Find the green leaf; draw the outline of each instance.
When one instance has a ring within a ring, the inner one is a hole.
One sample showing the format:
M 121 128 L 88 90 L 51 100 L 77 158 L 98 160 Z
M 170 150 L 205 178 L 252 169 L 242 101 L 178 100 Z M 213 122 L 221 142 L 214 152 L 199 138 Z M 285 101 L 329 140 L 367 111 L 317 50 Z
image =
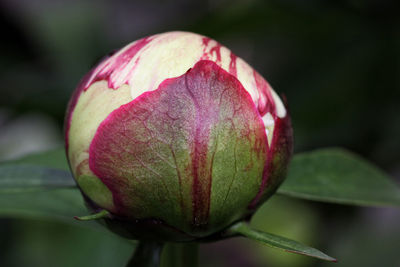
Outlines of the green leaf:
M 239 222 L 231 227 L 228 231 L 228 234 L 233 235 L 238 235 L 252 239 L 260 242 L 270 247 L 280 249 L 289 252 L 308 256 L 328 261 L 336 262 L 337 260 L 333 258 L 314 248 L 307 246 L 296 241 L 291 240 L 287 238 L 268 233 L 263 232 L 252 229 L 248 224 L 243 222 Z
M 27 156 L 20 159 L 0 163 L 0 193 L 11 193 L 41 190 L 55 188 L 69 188 L 76 187 L 76 185 L 69 170 L 65 154 L 64 149 L 50 151 Z
M 400 206 L 400 189 L 391 178 L 378 168 L 364 159 L 344 149 L 336 148 L 327 148 L 299 154 L 294 157 L 290 165 L 287 178 L 278 191 L 278 193 L 289 196 L 311 200 L 321 201 L 345 204 L 372 206 Z
M 10 161 L 4 162 L 6 163 L 27 164 L 31 164 L 37 166 L 41 166 L 58 169 L 65 170 L 69 170 L 69 168 L 68 163 L 66 157 L 65 150 L 62 146 L 61 148 L 56 149 L 38 153 L 28 155 L 18 159 Z
M 104 227 L 94 221 L 89 222 L 89 221 L 84 222 L 74 219 L 75 216 L 85 215 L 89 213 L 84 204 L 84 201 L 81 194 L 77 188 L 71 188 L 69 189 L 55 189 L 39 191 L 28 191 L 13 193 L 4 193 L 0 192 L 0 217 L 7 218 L 36 219 L 50 221 L 56 221 L 68 224 L 95 229 L 102 231 L 109 231 Z
M 36 218 L 52 219 L 53 218 L 61 220 L 76 221 L 72 218 L 77 215 L 87 214 L 88 212 L 85 207 L 79 190 L 75 189 L 54 189 L 52 190 L 45 190 L 41 192 L 35 191 L 31 192 L 15 193 L 0 194 L 0 216 L 5 217 Z
M 53 188 L 57 188 L 76 187 L 75 183 L 71 175 L 68 171 L 25 164 L 8 164 L 6 165 L 0 165 L 0 193 L 13 193 L 20 192 L 41 190 Z
M 72 218 L 75 216 L 79 216 L 88 214 L 82 197 L 70 173 L 65 155 L 64 149 L 60 149 L 31 155 L 19 159 L 0 163 L 0 217 L 8 217 L 61 220 L 68 223 L 84 225 Z M 88 226 L 98 225 L 95 223 L 84 223 Z

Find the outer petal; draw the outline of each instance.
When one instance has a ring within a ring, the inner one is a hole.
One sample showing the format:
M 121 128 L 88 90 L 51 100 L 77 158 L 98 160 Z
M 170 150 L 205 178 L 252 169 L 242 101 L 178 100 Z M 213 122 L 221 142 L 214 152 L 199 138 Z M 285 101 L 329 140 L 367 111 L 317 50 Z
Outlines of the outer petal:
M 254 210 L 275 192 L 283 181 L 286 176 L 289 163 L 293 153 L 293 132 L 290 117 L 288 113 L 284 118 L 276 118 L 273 137 L 270 143 L 266 164 L 264 169 L 263 178 L 259 191 L 249 205 L 249 210 Z
M 194 236 L 205 236 L 225 227 L 245 214 L 248 205 L 257 193 L 262 183 L 262 176 L 267 158 L 267 140 L 263 123 L 255 106 L 249 95 L 238 80 L 211 61 L 200 61 L 183 76 L 164 81 L 157 90 L 143 94 L 138 98 L 114 111 L 101 123 L 90 146 L 89 163 L 91 171 L 102 180 L 112 192 L 117 214 L 131 220 L 155 218 Z

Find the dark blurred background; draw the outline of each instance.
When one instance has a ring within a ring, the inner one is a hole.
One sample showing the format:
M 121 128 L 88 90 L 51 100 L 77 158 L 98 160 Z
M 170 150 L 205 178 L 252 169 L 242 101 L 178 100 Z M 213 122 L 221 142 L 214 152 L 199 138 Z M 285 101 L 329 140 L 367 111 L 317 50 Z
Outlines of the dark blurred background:
M 399 181 L 400 175 L 400 19 L 397 1 L 381 0 L 303 1 L 299 0 L 249 1 L 215 0 L 190 2 L 186 0 L 162 1 L 101 1 L 79 0 L 60 1 L 50 0 L 0 0 L 1 53 L 0 60 L 0 160 L 10 159 L 32 152 L 44 150 L 62 145 L 62 124 L 67 101 L 78 81 L 98 60 L 109 52 L 139 38 L 161 32 L 175 30 L 193 31 L 214 38 L 228 47 L 258 70 L 268 80 L 278 93 L 286 95 L 292 116 L 295 136 L 295 151 L 299 152 L 327 146 L 341 146 L 355 151 L 378 165 Z M 292 238 L 316 247 L 339 259 L 337 266 L 400 266 L 400 257 L 398 250 L 400 243 L 400 211 L 392 208 L 365 208 L 316 203 L 281 197 L 275 197 L 264 205 L 253 221 L 258 228 Z M 30 220 L 0 219 L 0 266 L 123 266 L 129 257 L 132 249 L 130 244 L 112 235 L 60 223 Z M 295 255 L 289 255 L 240 238 L 207 245 L 201 245 L 200 266 L 331 266 L 335 265 Z

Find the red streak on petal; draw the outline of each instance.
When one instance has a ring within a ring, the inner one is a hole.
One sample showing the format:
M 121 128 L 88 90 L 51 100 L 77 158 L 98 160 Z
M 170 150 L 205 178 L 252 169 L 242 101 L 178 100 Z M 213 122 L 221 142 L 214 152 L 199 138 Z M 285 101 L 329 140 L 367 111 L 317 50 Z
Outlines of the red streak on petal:
M 264 169 L 262 182 L 260 186 L 259 191 L 256 196 L 251 202 L 248 207 L 251 210 L 257 207 L 258 203 L 262 203 L 262 199 L 266 190 L 270 191 L 272 189 L 271 193 L 267 197 L 275 191 L 278 187 L 285 177 L 287 168 L 291 157 L 293 153 L 293 135 L 290 116 L 288 114 L 283 118 L 276 117 L 272 142 L 269 148 L 267 159 Z
M 253 69 L 253 74 L 256 84 L 259 95 L 258 104 L 258 110 L 261 116 L 263 116 L 268 112 L 276 119 L 277 115 L 276 114 L 276 109 L 275 105 L 274 100 L 271 93 L 271 88 L 267 81 L 257 72 Z
M 209 136 L 203 136 L 200 129 L 199 126 L 196 130 L 195 140 L 192 153 L 192 167 L 193 183 L 192 187 L 193 205 L 193 224 L 197 226 L 207 224 L 208 220 L 209 213 L 210 207 L 210 201 L 212 174 L 212 166 L 209 168 L 207 168 L 208 160 L 207 156 L 208 150 L 208 144 L 199 138 L 205 138 L 209 139 Z
M 94 82 L 102 80 L 108 80 L 108 87 L 113 89 L 117 89 L 121 85 L 128 82 L 128 80 L 139 61 L 139 58 L 136 59 L 134 66 L 129 72 L 121 84 L 116 84 L 112 79 L 113 74 L 121 72 L 135 55 L 155 37 L 150 36 L 137 41 L 130 47 L 120 55 L 111 54 L 105 58 L 94 68 L 84 76 L 73 93 L 73 94 L 68 104 L 66 115 L 64 122 L 65 144 L 66 150 L 68 154 L 69 141 L 68 137 L 72 115 L 80 95 L 81 95 L 82 91 L 86 91 Z
M 210 202 L 212 175 L 212 162 L 209 161 L 209 150 L 210 132 L 212 128 L 218 122 L 218 109 L 208 97 L 204 97 L 204 94 L 194 91 L 193 88 L 199 88 L 198 82 L 205 82 L 205 80 L 197 80 L 196 78 L 198 69 L 202 73 L 203 77 L 211 78 L 216 72 L 219 73 L 219 67 L 207 61 L 200 61 L 191 71 L 186 73 L 186 90 L 191 97 L 196 110 L 196 114 L 194 136 L 191 155 L 192 169 L 191 171 L 193 179 L 192 189 L 193 223 L 196 226 L 207 225 L 210 207 Z M 207 88 L 209 84 L 205 83 L 200 87 Z
M 95 76 L 90 79 L 85 86 L 85 91 L 92 83 L 103 80 L 108 80 L 108 88 L 116 89 L 123 84 L 127 84 L 132 72 L 140 59 L 136 59 L 134 66 L 130 69 L 129 74 L 117 83 L 115 80 L 115 76 L 121 73 L 126 67 L 135 55 L 144 48 L 147 44 L 151 42 L 154 37 L 149 37 L 143 38 L 135 42 L 127 49 L 123 53 L 115 55 L 104 61 L 96 68 L 95 72 Z
M 220 53 L 221 44 L 217 43 L 214 47 L 210 49 L 209 53 L 212 55 L 214 53 L 215 53 L 217 58 L 216 59 L 216 63 L 221 63 L 221 51 Z
M 206 47 L 207 47 L 209 42 L 211 39 L 207 37 L 203 37 L 202 40 L 203 45 Z
M 208 52 L 206 51 L 209 44 L 209 42 L 213 39 L 211 39 L 207 37 L 203 37 L 202 39 L 203 49 L 203 56 L 200 58 L 204 60 L 206 59 L 210 59 L 215 52 L 216 56 L 216 63 L 219 64 L 221 63 L 221 51 L 220 53 L 221 46 L 222 45 L 217 42 L 216 42 L 215 46 L 211 48 Z
M 270 150 L 267 156 L 267 158 L 265 166 L 263 172 L 263 176 L 262 180 L 258 193 L 249 205 L 248 209 L 254 209 L 256 206 L 260 201 L 267 186 L 267 181 L 268 183 L 271 172 L 272 166 L 271 161 L 272 163 L 273 155 L 272 150 Z
M 236 78 L 237 76 L 237 68 L 236 64 L 237 56 L 231 52 L 230 53 L 230 60 L 229 69 L 229 73 L 235 76 Z
M 201 60 L 207 60 L 209 59 L 209 55 L 207 51 L 206 50 L 210 40 L 211 40 L 211 39 L 207 37 L 203 37 L 202 39 L 203 49 L 203 54 L 201 58 Z

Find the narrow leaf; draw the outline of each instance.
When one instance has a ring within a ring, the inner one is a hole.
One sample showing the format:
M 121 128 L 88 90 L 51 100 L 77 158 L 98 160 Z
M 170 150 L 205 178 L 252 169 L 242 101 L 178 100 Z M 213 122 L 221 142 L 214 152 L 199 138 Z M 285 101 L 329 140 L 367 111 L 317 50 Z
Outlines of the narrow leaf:
M 38 166 L 42 166 L 52 168 L 65 170 L 69 170 L 69 168 L 65 153 L 65 149 L 63 147 L 56 149 L 38 153 L 31 154 L 12 161 L 7 161 L 8 163 L 29 164 Z
M 68 188 L 76 186 L 68 168 L 67 161 L 63 149 L 62 149 L 31 155 L 12 161 L 8 161 L 0 163 L 0 193 L 13 193 L 58 188 Z
M 239 222 L 233 226 L 228 230 L 228 234 L 238 235 L 252 239 L 260 242 L 264 244 L 273 248 L 280 249 L 289 252 L 308 256 L 316 258 L 327 261 L 336 262 L 337 260 L 333 258 L 314 248 L 307 246 L 296 241 L 291 240 L 287 238 L 268 233 L 263 232 L 252 229 L 248 224 L 243 222 Z
M 41 192 L 31 192 L 0 194 L 0 216 L 5 217 L 37 218 L 54 218 L 62 220 L 76 221 L 72 216 L 88 213 L 83 203 L 83 199 L 78 189 L 55 189 L 53 190 L 45 190 Z
M 73 219 L 74 216 L 84 214 L 88 212 L 85 207 L 83 199 L 69 171 L 64 151 L 62 148 L 57 150 L 51 151 L 31 155 L 15 160 L 0 163 L 0 217 L 28 218 L 37 219 L 48 219 L 61 221 L 74 224 L 79 224 L 79 222 Z M 88 223 L 84 225 L 97 227 L 97 223 Z
M 312 200 L 356 205 L 377 206 L 387 205 L 390 206 L 400 206 L 400 190 L 396 183 L 387 175 L 382 171 L 371 163 L 352 153 L 344 149 L 334 148 L 327 148 L 299 154 L 294 157 L 289 168 L 288 177 L 279 189 L 278 193 L 289 196 Z
M 84 216 L 75 216 L 74 218 L 80 221 L 86 221 L 97 220 L 105 218 L 110 218 L 110 213 L 106 210 L 101 210 L 100 212 Z

